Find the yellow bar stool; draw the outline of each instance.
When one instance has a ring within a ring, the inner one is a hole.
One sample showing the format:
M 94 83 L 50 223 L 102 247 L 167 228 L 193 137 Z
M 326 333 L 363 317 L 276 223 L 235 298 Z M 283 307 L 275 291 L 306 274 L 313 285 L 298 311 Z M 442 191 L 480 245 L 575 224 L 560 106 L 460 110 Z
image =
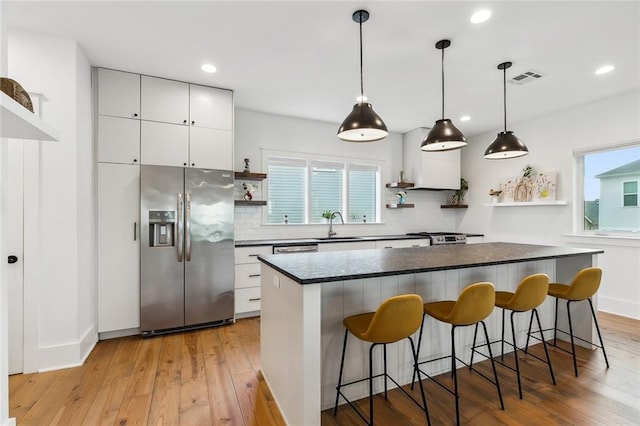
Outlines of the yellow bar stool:
M 538 326 L 538 332 L 542 335 L 542 329 L 537 309 L 538 306 L 543 303 L 547 295 L 549 288 L 549 277 L 545 274 L 534 274 L 528 276 L 521 280 L 515 292 L 501 291 L 497 291 L 495 295 L 495 306 L 502 309 L 502 333 L 500 342 L 501 344 L 501 359 L 504 360 L 504 344 L 506 343 L 513 347 L 515 369 L 499 361 L 500 364 L 515 371 L 517 376 L 519 396 L 522 400 L 522 390 L 517 350 L 523 350 L 517 347 L 516 336 L 514 322 L 514 314 L 531 311 L 531 316 L 529 328 L 529 333 L 531 328 L 531 324 L 535 315 Z M 541 359 L 534 355 L 528 353 L 528 345 L 525 353 L 547 364 L 551 375 L 552 383 L 556 384 L 555 378 L 545 341 L 541 339 L 543 344 L 546 360 Z M 510 318 L 512 338 L 512 343 L 505 342 L 505 313 L 507 309 L 511 311 Z M 471 365 L 473 365 L 473 356 L 476 351 L 476 347 L 485 346 L 488 344 L 476 346 L 476 336 L 474 333 L 474 341 L 472 346 Z M 497 341 L 490 343 L 497 343 Z
M 387 373 L 387 366 L 386 345 L 405 339 L 409 339 L 415 370 L 417 361 L 415 347 L 411 335 L 417 331 L 420 326 L 423 316 L 423 300 L 418 294 L 407 294 L 388 298 L 373 312 L 355 315 L 344 318 L 343 322 L 345 330 L 338 384 L 336 388 L 336 400 L 334 410 L 334 416 L 336 416 L 340 395 L 344 398 L 347 402 L 364 421 L 367 425 L 373 425 L 374 419 L 373 394 L 373 378 L 384 377 L 384 389 L 385 399 L 387 399 L 387 379 L 391 380 L 396 386 L 425 412 L 427 424 L 431 424 L 430 422 L 424 390 L 421 382 L 420 386 L 422 405 L 417 401 L 391 377 Z M 369 351 L 369 377 L 343 384 L 342 379 L 347 340 L 349 333 L 353 334 L 356 338 L 371 343 Z M 342 392 L 342 388 L 365 380 L 369 381 L 369 421 L 358 409 Z M 372 358 L 373 350 L 376 345 L 383 345 L 384 372 L 374 376 Z
M 420 353 L 416 353 L 416 369 L 414 373 L 414 382 L 417 374 L 419 384 L 421 381 L 420 375 L 423 374 L 448 392 L 454 395 L 456 412 L 456 424 L 460 425 L 459 406 L 459 397 L 456 367 L 458 361 L 471 368 L 467 363 L 456 357 L 455 344 L 455 331 L 457 327 L 475 325 L 475 332 L 477 333 L 478 325 L 482 324 L 486 340 L 489 343 L 489 337 L 484 320 L 490 315 L 494 308 L 495 298 L 495 286 L 489 282 L 481 282 L 470 285 L 463 289 L 456 301 L 439 301 L 424 304 L 424 313 L 442 322 L 451 324 L 451 355 L 420 362 L 417 362 Z M 452 362 L 451 368 L 454 384 L 453 391 L 428 374 L 418 368 L 420 364 L 441 360 L 450 357 Z M 493 380 L 473 368 L 478 374 L 496 386 L 501 408 L 505 410 L 497 374 L 491 350 L 490 344 L 488 349 L 494 376 Z M 419 351 L 425 322 L 423 318 L 418 346 Z
M 590 267 L 580 270 L 573 279 L 570 285 L 559 283 L 553 283 L 549 284 L 548 295 L 556 298 L 555 303 L 554 337 L 553 346 L 572 354 L 574 367 L 575 376 L 578 377 L 578 372 L 574 340 L 574 338 L 602 349 L 607 369 L 609 364 L 604 345 L 591 298 L 597 291 L 600 285 L 602 274 L 602 269 L 595 267 Z M 588 300 L 593 319 L 595 324 L 600 344 L 599 346 L 592 342 L 573 335 L 573 330 L 570 309 L 571 302 Z M 558 329 L 557 325 L 558 317 L 558 299 L 562 299 L 567 301 L 567 309 L 569 329 L 569 333 Z M 570 335 L 571 347 L 571 352 L 557 346 L 557 333 L 559 332 Z M 528 344 L 531 333 L 531 323 L 530 323 L 526 346 L 528 349 Z

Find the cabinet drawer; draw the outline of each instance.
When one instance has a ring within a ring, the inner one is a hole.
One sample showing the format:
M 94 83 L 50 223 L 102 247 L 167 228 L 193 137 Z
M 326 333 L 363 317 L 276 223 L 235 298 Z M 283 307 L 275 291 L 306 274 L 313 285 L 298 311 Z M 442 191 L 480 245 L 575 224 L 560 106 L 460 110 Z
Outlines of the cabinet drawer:
M 240 288 L 253 287 L 260 286 L 260 263 L 253 263 L 249 264 L 240 264 L 235 266 L 235 289 Z
M 405 240 L 398 240 L 376 241 L 376 248 L 395 248 L 418 247 L 424 247 L 430 245 L 430 239 L 407 239 Z
M 253 287 L 247 288 L 239 289 L 235 291 L 235 313 L 238 314 L 249 312 L 258 311 L 260 310 L 260 287 Z
M 235 264 L 255 263 L 259 263 L 257 256 L 260 255 L 268 255 L 272 254 L 272 246 L 255 246 L 253 247 L 245 247 L 235 248 Z

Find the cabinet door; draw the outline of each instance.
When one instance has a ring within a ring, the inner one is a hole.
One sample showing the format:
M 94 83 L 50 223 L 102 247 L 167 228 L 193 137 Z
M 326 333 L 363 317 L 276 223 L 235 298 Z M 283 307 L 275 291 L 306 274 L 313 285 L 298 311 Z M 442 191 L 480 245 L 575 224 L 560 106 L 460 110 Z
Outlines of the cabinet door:
M 371 249 L 375 248 L 375 242 L 371 241 L 358 241 L 360 242 L 336 243 L 327 243 L 319 244 L 318 251 L 322 252 L 335 251 L 346 251 L 367 249 Z
M 150 165 L 178 166 L 180 167 L 187 166 L 189 154 L 189 127 L 163 123 L 144 121 L 141 122 L 141 164 Z
M 98 162 L 106 162 L 128 164 L 138 164 L 140 156 L 140 121 L 138 120 L 99 115 L 98 118 Z
M 190 124 L 193 126 L 211 128 L 223 130 L 233 130 L 233 93 L 228 90 L 214 88 L 190 84 Z
M 425 247 L 430 245 L 430 239 L 404 239 L 402 240 L 390 240 L 376 241 L 375 246 L 377 248 L 396 248 L 419 247 Z
M 141 118 L 145 120 L 185 125 L 188 125 L 189 113 L 189 85 L 186 83 L 170 80 L 147 76 L 141 76 Z
M 421 186 L 425 186 L 436 189 L 460 189 L 460 150 L 450 150 L 452 151 L 432 152 L 421 152 L 422 160 L 422 167 Z
M 131 73 L 100 68 L 98 71 L 98 114 L 118 117 L 139 119 L 140 113 L 140 75 Z
M 135 328 L 139 327 L 139 201 L 140 169 L 138 165 L 98 163 L 98 324 L 98 331 L 102 332 Z
M 205 128 L 191 126 L 189 130 L 190 135 L 189 144 L 189 165 L 193 167 L 224 170 L 233 170 L 233 134 L 231 131 Z

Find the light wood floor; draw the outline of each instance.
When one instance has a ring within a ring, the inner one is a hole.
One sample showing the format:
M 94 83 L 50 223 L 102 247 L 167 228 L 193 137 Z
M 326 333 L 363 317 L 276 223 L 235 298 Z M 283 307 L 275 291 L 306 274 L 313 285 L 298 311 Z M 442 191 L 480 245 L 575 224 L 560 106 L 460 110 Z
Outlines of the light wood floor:
M 10 416 L 16 417 L 19 425 L 279 425 L 285 424 L 259 372 L 259 318 L 240 320 L 234 325 L 147 339 L 132 337 L 99 342 L 83 367 L 44 373 L 10 376 Z M 558 386 L 552 386 L 545 364 L 521 354 L 524 400 L 518 400 L 515 373 L 503 367 L 498 369 L 506 410 L 499 409 L 495 387 L 464 368 L 459 370 L 461 419 L 464 424 L 494 425 L 498 424 L 521 425 L 579 425 L 640 424 L 640 322 L 600 312 L 599 316 L 611 367 L 606 370 L 601 351 L 579 350 L 579 378 L 574 378 L 571 355 L 552 348 L 551 355 Z M 375 396 L 377 425 L 419 425 L 425 423 L 423 413 L 397 390 L 390 392 L 388 402 L 380 396 Z M 424 381 L 433 425 L 455 423 L 454 398 L 430 382 Z M 323 425 L 362 425 L 361 420 L 344 404 L 334 418 L 330 410 L 322 413 Z M 486 360 L 479 368 L 491 372 Z

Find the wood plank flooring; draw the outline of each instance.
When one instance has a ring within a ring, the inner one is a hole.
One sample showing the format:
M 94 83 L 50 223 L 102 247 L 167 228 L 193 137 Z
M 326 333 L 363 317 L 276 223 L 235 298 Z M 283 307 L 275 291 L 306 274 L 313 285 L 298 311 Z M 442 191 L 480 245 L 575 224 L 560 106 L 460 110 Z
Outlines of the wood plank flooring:
M 234 325 L 151 338 L 128 337 L 99 342 L 83 366 L 44 373 L 9 376 L 10 414 L 22 425 L 283 425 L 284 421 L 259 371 L 259 318 L 238 320 Z M 606 370 L 601 351 L 589 351 L 579 348 L 579 378 L 574 378 L 571 355 L 556 349 L 550 351 L 558 385 L 552 386 L 547 367 L 533 358 L 522 354 L 520 358 L 524 400 L 518 400 L 515 373 L 500 365 L 498 369 L 506 411 L 500 411 L 495 387 L 474 373 L 459 368 L 461 421 L 465 424 L 492 425 L 578 425 L 640 424 L 640 322 L 604 313 L 598 313 L 611 366 Z M 424 414 L 398 390 L 393 390 L 386 402 L 382 396 L 375 396 L 376 425 L 420 425 L 425 423 Z M 456 423 L 453 397 L 434 384 L 424 380 L 433 425 Z M 361 425 L 363 421 L 346 405 L 341 405 L 335 418 L 330 410 L 322 413 L 322 425 Z M 477 366 L 490 375 L 490 364 L 486 360 Z M 367 400 L 359 402 L 364 411 L 368 410 Z M 537 345 L 534 353 L 542 356 L 542 347 Z M 505 356 L 505 363 L 513 363 L 511 354 Z M 448 374 L 439 378 L 450 384 Z M 412 393 L 419 399 L 417 387 Z

